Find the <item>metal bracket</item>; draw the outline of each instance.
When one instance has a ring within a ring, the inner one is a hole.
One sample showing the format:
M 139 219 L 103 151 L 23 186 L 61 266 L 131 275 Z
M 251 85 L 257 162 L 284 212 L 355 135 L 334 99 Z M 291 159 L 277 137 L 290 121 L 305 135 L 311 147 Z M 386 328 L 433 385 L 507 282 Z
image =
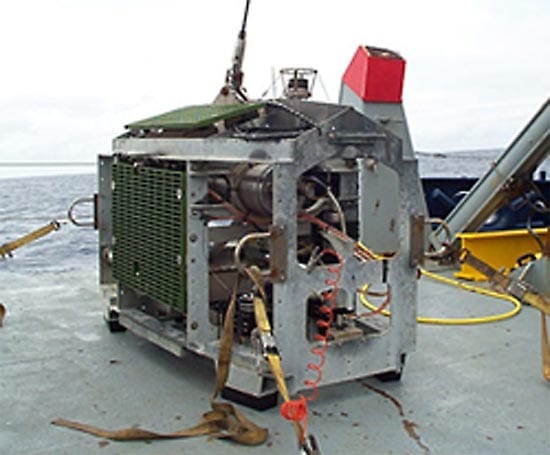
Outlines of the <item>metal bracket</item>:
M 423 215 L 412 215 L 410 218 L 410 241 L 409 239 L 410 248 L 409 263 L 411 267 L 416 267 L 423 264 L 424 256 L 424 231 L 425 221 Z
M 287 263 L 288 239 L 288 234 L 286 229 L 284 226 L 274 225 L 270 229 L 270 268 L 272 282 L 284 282 L 287 277 Z

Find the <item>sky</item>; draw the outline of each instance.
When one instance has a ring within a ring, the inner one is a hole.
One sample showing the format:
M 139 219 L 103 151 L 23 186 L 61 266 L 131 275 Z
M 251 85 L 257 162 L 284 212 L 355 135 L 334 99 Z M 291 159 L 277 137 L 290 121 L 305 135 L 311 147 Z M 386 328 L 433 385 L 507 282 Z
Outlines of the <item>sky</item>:
M 110 152 L 111 139 L 122 132 L 125 124 L 183 106 L 211 102 L 221 87 L 231 58 L 244 7 L 245 0 L 22 0 L 14 1 L 0 0 L 0 161 L 64 161 L 95 162 L 97 154 Z M 341 76 L 359 45 L 381 46 L 399 52 L 407 61 L 403 100 L 415 149 L 423 151 L 446 151 L 506 147 L 550 94 L 550 0 L 388 0 L 382 1 L 252 0 L 248 24 L 248 40 L 244 64 L 245 85 L 251 98 L 258 98 L 270 86 L 274 70 L 295 65 L 317 68 L 331 102 L 337 102 Z M 319 85 L 314 98 L 326 101 L 326 95 Z

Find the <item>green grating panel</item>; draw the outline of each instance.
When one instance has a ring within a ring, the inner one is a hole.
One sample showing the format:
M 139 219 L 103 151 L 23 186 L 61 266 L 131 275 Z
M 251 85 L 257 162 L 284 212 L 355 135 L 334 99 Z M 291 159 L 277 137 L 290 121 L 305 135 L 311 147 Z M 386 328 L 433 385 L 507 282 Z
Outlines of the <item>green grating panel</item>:
M 213 104 L 207 105 L 189 106 L 171 111 L 160 115 L 129 124 L 126 128 L 135 129 L 153 128 L 174 129 L 188 129 L 199 128 L 211 125 L 220 120 L 226 120 L 238 117 L 257 110 L 266 105 L 260 101 L 259 103 L 243 103 L 223 105 L 217 105 Z
M 137 167 L 124 163 L 115 163 L 113 167 L 113 183 L 112 218 L 114 239 L 113 254 L 113 270 L 115 278 L 124 285 L 137 290 L 158 301 L 185 311 L 186 307 L 185 274 L 186 215 L 185 204 L 185 172 L 147 167 Z

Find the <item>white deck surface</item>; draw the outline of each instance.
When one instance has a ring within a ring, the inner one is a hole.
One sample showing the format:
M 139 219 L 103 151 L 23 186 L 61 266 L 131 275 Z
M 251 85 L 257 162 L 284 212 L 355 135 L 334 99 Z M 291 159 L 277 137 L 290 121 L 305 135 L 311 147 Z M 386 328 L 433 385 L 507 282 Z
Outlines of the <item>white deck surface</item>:
M 151 442 L 107 442 L 85 434 L 51 425 L 53 419 L 61 417 L 113 429 L 136 425 L 159 431 L 170 431 L 193 425 L 208 408 L 208 399 L 213 386 L 214 372 L 211 363 L 191 355 L 178 359 L 130 333 L 111 334 L 104 325 L 94 270 L 59 275 L 24 275 L 2 273 L 0 263 L 0 300 L 9 310 L 4 327 L 0 329 L 0 453 L 5 454 L 250 454 L 297 454 L 292 426 L 281 418 L 277 409 L 258 413 L 241 407 L 254 421 L 270 430 L 269 440 L 264 446 L 249 448 L 222 441 L 209 441 L 205 438 Z M 419 326 L 417 351 L 410 355 L 401 383 L 382 384 L 373 378 L 324 388 L 311 408 L 309 428 L 318 438 L 323 454 L 550 454 L 550 385 L 540 375 L 540 313 L 526 307 L 515 319 L 495 324 L 464 327 Z M 485 314 L 508 309 L 510 305 L 423 279 L 420 283 L 420 312 L 436 316 Z M 405 416 L 400 416 L 396 404 L 367 386 L 384 390 L 401 404 Z M 404 420 L 414 424 L 420 443 L 406 431 Z

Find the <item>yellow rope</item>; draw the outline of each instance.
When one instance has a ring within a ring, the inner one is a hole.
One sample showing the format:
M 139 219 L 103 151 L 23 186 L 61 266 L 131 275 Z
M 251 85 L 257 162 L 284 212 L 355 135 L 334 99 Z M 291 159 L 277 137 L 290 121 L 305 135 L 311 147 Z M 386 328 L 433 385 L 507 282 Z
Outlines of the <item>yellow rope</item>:
M 356 244 L 357 247 L 369 255 L 375 260 L 381 261 L 387 259 L 393 259 L 395 256 L 395 254 L 389 255 L 381 255 L 376 253 L 367 247 L 366 245 L 359 241 L 357 241 Z
M 421 273 L 426 276 L 437 281 L 450 285 L 455 286 L 468 291 L 495 298 L 511 302 L 515 306 L 510 311 L 494 315 L 480 317 L 466 318 L 447 318 L 417 317 L 417 322 L 420 323 L 438 325 L 470 325 L 502 321 L 510 318 L 518 314 L 521 309 L 521 304 L 519 300 L 509 295 L 474 286 L 451 279 L 428 271 L 424 269 L 420 269 Z M 378 308 L 370 303 L 366 298 L 366 294 L 369 284 L 365 284 L 361 289 L 360 294 L 360 300 L 365 307 L 376 312 Z M 384 310 L 380 313 L 388 317 L 392 314 L 388 310 Z

